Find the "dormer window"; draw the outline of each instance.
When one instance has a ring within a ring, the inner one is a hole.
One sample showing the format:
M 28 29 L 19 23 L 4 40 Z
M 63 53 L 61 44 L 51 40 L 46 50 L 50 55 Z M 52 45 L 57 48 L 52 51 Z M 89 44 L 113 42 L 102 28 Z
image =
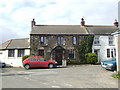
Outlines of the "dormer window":
M 40 36 L 40 43 L 43 45 L 47 45 L 47 37 L 45 36 Z
M 94 44 L 96 45 L 100 45 L 100 42 L 99 37 L 95 37 L 94 40 Z
M 113 45 L 113 36 L 110 36 L 109 39 L 109 45 Z

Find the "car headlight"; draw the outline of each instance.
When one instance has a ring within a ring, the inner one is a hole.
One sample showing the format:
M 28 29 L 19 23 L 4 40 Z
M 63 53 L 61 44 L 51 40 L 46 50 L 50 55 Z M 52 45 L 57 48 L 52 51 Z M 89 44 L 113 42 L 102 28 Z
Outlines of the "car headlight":
M 113 64 L 112 64 L 108 64 L 106 65 L 113 66 Z

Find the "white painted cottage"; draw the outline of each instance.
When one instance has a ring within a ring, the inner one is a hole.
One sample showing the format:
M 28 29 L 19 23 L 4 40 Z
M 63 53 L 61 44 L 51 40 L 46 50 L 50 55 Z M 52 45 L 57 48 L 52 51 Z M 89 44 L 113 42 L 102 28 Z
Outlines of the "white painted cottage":
M 4 43 L 0 45 L 0 61 L 4 62 L 9 66 L 18 67 L 22 67 L 22 56 L 25 55 L 29 55 L 30 53 L 30 42 L 29 38 L 23 38 L 19 39 L 13 39 L 9 40 Z
M 90 34 L 94 34 L 94 39 L 92 48 L 92 52 L 97 54 L 98 56 L 98 62 L 100 62 L 104 60 L 109 60 L 107 59 L 114 58 L 116 56 L 116 52 L 115 41 L 114 36 L 113 36 L 110 34 L 118 30 L 118 27 L 114 26 L 102 26 L 104 25 L 101 26 L 97 25 L 99 26 L 87 27 L 87 28 Z

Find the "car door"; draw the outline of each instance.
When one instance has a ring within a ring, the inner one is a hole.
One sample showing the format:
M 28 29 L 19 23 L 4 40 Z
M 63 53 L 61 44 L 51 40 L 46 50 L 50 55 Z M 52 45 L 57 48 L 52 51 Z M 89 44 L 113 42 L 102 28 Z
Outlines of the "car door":
M 37 56 L 38 62 L 38 66 L 41 67 L 48 67 L 48 63 L 47 60 L 46 62 L 44 58 L 39 56 L 38 58 Z
M 38 63 L 37 65 L 38 62 L 36 57 L 32 57 L 30 58 L 29 59 L 29 63 L 31 67 L 38 67 Z

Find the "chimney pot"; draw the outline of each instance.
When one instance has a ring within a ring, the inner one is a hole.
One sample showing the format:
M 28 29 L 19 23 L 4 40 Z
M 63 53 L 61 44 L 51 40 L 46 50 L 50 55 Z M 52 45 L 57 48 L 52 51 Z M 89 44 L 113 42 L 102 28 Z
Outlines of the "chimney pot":
M 114 24 L 117 28 L 118 27 L 118 23 L 116 18 Z
M 36 25 L 35 19 L 34 19 L 31 21 L 32 27 Z
M 83 17 L 81 20 L 81 26 L 85 26 L 85 22 Z

